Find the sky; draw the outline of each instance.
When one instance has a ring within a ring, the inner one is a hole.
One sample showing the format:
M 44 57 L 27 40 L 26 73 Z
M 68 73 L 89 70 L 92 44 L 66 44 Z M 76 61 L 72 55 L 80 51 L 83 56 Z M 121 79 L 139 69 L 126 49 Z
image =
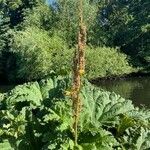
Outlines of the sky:
M 56 1 L 54 0 L 46 0 L 48 4 L 51 4 Z

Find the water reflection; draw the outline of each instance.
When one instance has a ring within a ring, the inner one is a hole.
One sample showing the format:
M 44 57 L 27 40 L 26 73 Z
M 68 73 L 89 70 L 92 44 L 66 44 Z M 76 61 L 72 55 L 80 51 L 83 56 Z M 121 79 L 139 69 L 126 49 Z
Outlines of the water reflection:
M 130 99 L 134 102 L 133 103 L 139 106 L 140 105 L 144 105 L 148 107 L 150 107 L 150 77 L 143 77 L 139 78 L 136 78 L 120 80 L 110 81 L 105 81 L 98 83 L 98 86 L 102 87 L 104 89 L 109 91 L 113 91 L 118 94 L 125 98 Z
M 4 93 L 10 90 L 16 86 L 12 85 L 0 85 L 0 93 Z

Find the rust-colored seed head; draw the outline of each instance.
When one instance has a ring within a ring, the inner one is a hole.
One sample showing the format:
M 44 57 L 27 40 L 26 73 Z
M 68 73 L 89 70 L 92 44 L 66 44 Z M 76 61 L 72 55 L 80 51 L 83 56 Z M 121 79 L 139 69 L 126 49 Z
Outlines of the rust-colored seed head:
M 78 49 L 75 50 L 73 61 L 74 65 L 73 66 L 73 82 L 71 96 L 73 103 L 73 115 L 74 121 L 73 126 L 73 130 L 75 141 L 75 147 L 77 144 L 78 124 L 79 116 L 82 108 L 81 100 L 79 96 L 80 91 L 81 87 L 81 78 L 85 71 L 85 51 L 84 49 L 86 45 L 86 27 L 83 23 L 83 17 L 82 4 L 82 0 L 79 0 L 79 25 L 78 42 Z M 69 91 L 67 94 L 70 95 Z

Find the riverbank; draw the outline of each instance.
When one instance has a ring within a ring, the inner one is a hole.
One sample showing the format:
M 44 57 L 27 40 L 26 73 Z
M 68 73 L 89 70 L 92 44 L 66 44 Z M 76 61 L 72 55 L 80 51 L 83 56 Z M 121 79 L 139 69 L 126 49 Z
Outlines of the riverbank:
M 94 78 L 89 79 L 89 82 L 93 84 L 96 84 L 107 81 L 121 80 L 125 80 L 135 78 L 139 78 L 148 77 L 150 76 L 150 72 L 147 72 L 139 71 L 137 72 L 133 72 L 129 74 L 115 75 L 108 76 L 104 77 L 100 77 Z M 13 81 L 8 81 L 7 78 L 6 78 L 2 76 L 0 76 L 0 86 L 8 86 L 13 85 L 13 86 L 26 83 L 29 82 L 33 82 L 43 80 L 41 79 L 29 81 L 22 80 L 11 82 Z
M 121 75 L 115 76 L 111 76 L 101 77 L 90 79 L 89 78 L 90 83 L 94 84 L 98 84 L 100 82 L 105 82 L 107 79 L 107 81 L 122 80 L 130 79 L 135 78 L 149 77 L 150 76 L 150 72 L 144 72 L 138 71 L 140 72 L 135 72 L 128 74 Z
M 118 94 L 127 99 L 131 99 L 135 105 L 140 107 L 142 106 L 150 108 L 150 75 L 149 73 L 145 73 L 137 72 L 139 73 L 134 73 L 127 75 L 121 76 L 117 76 L 106 78 L 99 78 L 91 80 L 89 81 L 96 86 L 97 86 L 105 90 L 106 91 L 114 92 Z

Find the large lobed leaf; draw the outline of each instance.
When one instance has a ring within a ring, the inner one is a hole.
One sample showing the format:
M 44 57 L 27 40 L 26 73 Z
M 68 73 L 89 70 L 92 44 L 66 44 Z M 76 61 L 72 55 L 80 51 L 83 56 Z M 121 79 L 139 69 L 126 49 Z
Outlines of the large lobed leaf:
M 34 106 L 39 106 L 41 105 L 42 97 L 39 85 L 37 82 L 32 82 L 34 83 L 30 82 L 32 83 L 28 83 L 21 85 L 15 87 L 15 88 L 8 92 L 6 96 L 5 95 L 5 100 L 8 106 L 11 105 L 12 105 L 19 102 L 29 102 Z
M 127 113 L 134 109 L 134 106 L 133 106 L 131 101 L 130 100 L 126 100 L 118 95 L 114 93 L 107 92 L 93 86 L 86 82 L 82 89 L 81 94 L 81 98 L 83 101 L 83 109 L 81 115 L 81 124 L 85 124 L 90 122 L 91 124 L 95 124 L 99 126 L 100 126 L 100 124 L 104 125 L 108 124 L 112 125 L 116 123 L 117 123 L 119 115 Z M 88 117 L 85 117 L 86 116 Z

